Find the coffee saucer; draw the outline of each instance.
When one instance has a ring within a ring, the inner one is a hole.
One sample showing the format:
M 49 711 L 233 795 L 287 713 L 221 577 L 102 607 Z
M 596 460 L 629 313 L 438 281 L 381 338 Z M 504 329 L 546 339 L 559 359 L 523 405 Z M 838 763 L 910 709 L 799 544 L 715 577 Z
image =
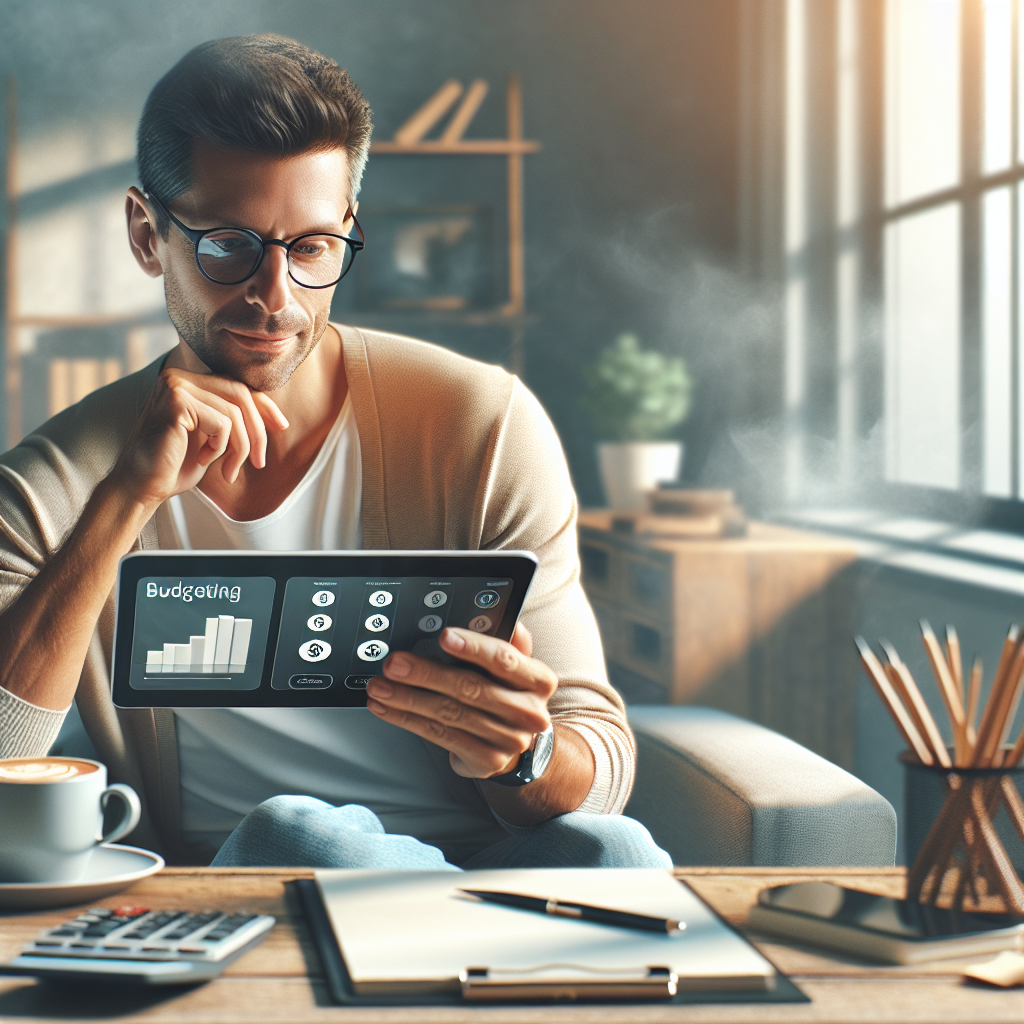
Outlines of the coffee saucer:
M 0 910 L 30 910 L 90 903 L 121 890 L 163 868 L 165 862 L 157 853 L 116 843 L 96 846 L 91 856 L 85 874 L 77 880 L 56 882 L 0 883 Z

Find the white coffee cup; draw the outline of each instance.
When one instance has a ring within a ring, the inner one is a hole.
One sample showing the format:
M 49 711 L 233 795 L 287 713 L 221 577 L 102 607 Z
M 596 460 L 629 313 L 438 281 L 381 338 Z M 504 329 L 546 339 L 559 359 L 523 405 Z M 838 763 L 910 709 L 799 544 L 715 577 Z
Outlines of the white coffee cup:
M 112 842 L 132 831 L 140 821 L 141 807 L 138 796 L 132 788 L 123 784 L 107 785 L 106 767 L 98 762 L 82 758 L 56 757 L 0 759 L 0 882 L 15 883 L 77 881 L 85 873 L 92 851 L 99 843 Z M 106 834 L 102 833 L 104 809 L 112 796 L 118 797 L 125 808 L 118 824 Z

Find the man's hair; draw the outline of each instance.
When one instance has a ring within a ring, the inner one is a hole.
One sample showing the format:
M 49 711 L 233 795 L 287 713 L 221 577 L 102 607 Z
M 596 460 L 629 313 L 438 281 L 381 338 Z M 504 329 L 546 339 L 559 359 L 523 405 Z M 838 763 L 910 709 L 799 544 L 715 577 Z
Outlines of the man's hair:
M 191 187 L 194 142 L 198 139 L 220 146 L 282 156 L 344 148 L 349 171 L 350 203 L 356 199 L 367 157 L 372 129 L 370 106 L 347 72 L 327 58 L 296 41 L 272 33 L 211 40 L 192 49 L 154 85 L 145 105 L 137 132 L 137 165 L 142 189 L 168 204 Z M 169 225 L 160 210 L 158 228 L 165 236 Z

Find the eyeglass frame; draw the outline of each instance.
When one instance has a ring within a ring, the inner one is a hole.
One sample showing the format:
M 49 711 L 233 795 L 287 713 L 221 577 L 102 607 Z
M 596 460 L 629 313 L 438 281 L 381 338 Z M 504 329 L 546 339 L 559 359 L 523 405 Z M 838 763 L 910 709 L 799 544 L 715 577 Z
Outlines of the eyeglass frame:
M 255 275 L 261 266 L 268 246 L 275 245 L 282 247 L 285 251 L 289 277 L 301 287 L 316 290 L 334 287 L 347 275 L 354 263 L 356 254 L 365 247 L 365 237 L 354 212 L 349 208 L 355 228 L 360 237 L 356 238 L 329 232 L 307 232 L 286 243 L 283 239 L 262 239 L 254 230 L 233 226 L 223 226 L 206 229 L 192 229 L 183 224 L 158 197 L 143 190 L 142 195 L 164 213 L 193 244 L 196 265 L 202 275 L 212 283 L 228 287 L 233 287 L 246 281 Z M 218 231 L 237 231 L 255 238 L 261 245 L 261 253 L 252 270 L 246 276 L 235 282 L 221 282 L 210 276 L 199 261 L 199 246 L 204 236 Z M 335 281 L 322 285 L 310 285 L 298 280 L 292 272 L 289 256 L 292 248 L 303 239 L 315 236 L 327 236 L 341 239 L 352 248 L 352 261 Z

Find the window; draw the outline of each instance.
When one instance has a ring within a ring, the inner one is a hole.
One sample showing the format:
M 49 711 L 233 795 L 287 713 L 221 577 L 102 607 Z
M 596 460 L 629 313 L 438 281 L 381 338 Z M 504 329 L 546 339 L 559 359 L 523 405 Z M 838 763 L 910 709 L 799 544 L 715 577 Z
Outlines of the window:
M 776 166 L 769 147 L 746 144 L 745 221 L 769 224 L 772 188 L 780 206 L 774 243 L 762 230 L 756 244 L 784 252 L 780 306 L 785 367 L 783 400 L 786 448 L 781 464 L 790 501 L 819 500 L 824 495 L 863 499 L 868 489 L 902 503 L 965 500 L 970 508 L 1018 512 L 1024 493 L 1024 361 L 1020 297 L 1024 281 L 1021 249 L 1024 224 L 1024 83 L 1019 67 L 1024 31 L 1023 0 L 788 0 L 783 5 L 762 1 L 745 6 L 747 53 L 758 53 L 745 85 L 744 131 L 756 123 L 764 139 L 778 126 Z M 772 89 L 779 97 L 774 122 L 764 113 Z

